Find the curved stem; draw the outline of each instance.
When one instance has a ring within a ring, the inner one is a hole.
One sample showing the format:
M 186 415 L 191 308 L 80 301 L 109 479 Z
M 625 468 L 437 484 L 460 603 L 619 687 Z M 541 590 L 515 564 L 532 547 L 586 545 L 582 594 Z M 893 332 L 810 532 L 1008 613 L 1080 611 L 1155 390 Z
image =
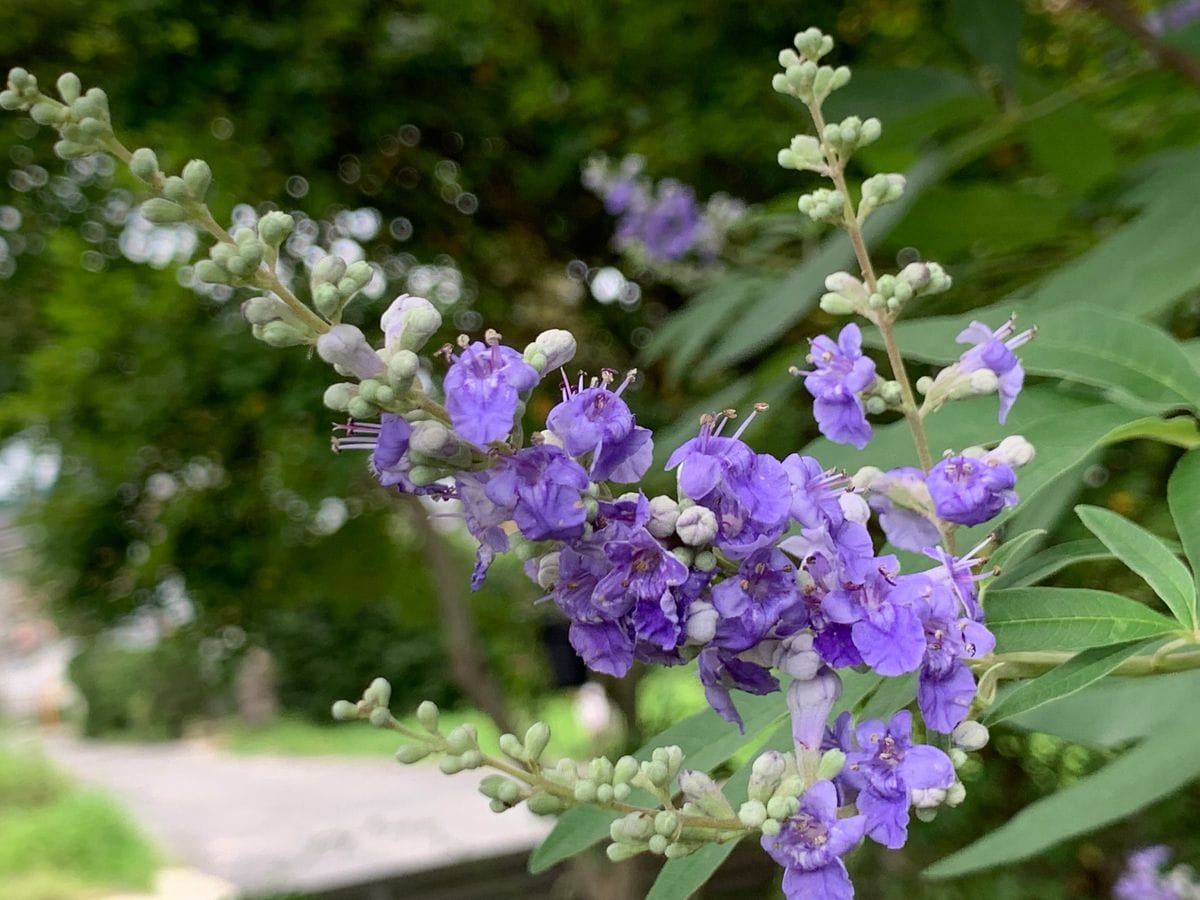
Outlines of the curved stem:
M 1009 680 L 1033 678 L 1068 661 L 1079 654 L 1073 652 L 1048 651 L 1044 652 L 1021 652 L 998 654 L 967 661 L 974 671 L 995 669 L 996 680 Z M 1200 668 L 1200 649 L 1179 653 L 1161 651 L 1149 655 L 1134 657 L 1123 662 L 1109 673 L 1116 676 L 1143 677 L 1191 670 Z M 1195 643 L 1194 639 L 1186 639 L 1188 644 Z

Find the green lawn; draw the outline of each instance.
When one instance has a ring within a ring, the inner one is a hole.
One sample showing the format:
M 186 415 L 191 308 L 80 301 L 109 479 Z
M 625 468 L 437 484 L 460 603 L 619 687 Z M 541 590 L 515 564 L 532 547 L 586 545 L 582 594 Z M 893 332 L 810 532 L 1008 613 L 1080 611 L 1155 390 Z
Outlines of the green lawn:
M 115 890 L 142 890 L 150 887 L 159 863 L 155 852 L 115 804 L 102 794 L 75 788 L 42 757 L 32 752 L 0 748 L 0 882 L 9 896 L 30 900 L 97 897 Z

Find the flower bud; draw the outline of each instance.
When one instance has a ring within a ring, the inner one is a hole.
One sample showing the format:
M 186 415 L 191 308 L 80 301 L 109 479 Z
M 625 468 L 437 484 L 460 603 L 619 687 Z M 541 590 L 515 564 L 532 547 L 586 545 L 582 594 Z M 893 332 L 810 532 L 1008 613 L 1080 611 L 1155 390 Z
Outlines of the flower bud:
M 589 779 L 583 779 L 576 782 L 574 789 L 574 796 L 577 801 L 583 803 L 587 803 L 594 802 L 597 796 L 597 786 L 595 782 Z
M 413 452 L 426 456 L 438 458 L 448 458 L 454 455 L 460 445 L 453 433 L 443 423 L 433 420 L 426 420 L 413 423 L 410 439 L 410 447 Z
M 538 721 L 529 727 L 526 733 L 524 742 L 528 762 L 537 762 L 545 751 L 551 736 L 550 728 L 543 722 Z
M 765 804 L 757 800 L 749 800 L 742 804 L 738 812 L 738 818 L 747 828 L 757 829 L 767 820 L 767 813 Z
M 713 511 L 703 506 L 696 505 L 680 512 L 676 521 L 675 532 L 684 543 L 691 546 L 700 546 L 710 543 L 716 537 L 718 530 L 718 525 L 716 517 Z
M 370 724 L 377 728 L 384 728 L 388 726 L 392 720 L 392 716 L 387 708 L 382 706 L 372 709 L 368 717 Z
M 750 799 L 765 802 L 771 798 L 780 784 L 785 774 L 787 767 L 785 754 L 775 751 L 765 751 L 754 761 L 748 786 L 748 795 Z
M 56 86 L 59 93 L 64 102 L 69 105 L 75 101 L 80 97 L 82 90 L 80 79 L 74 73 L 66 72 L 61 75 L 57 80 Z
M 781 821 L 785 820 L 793 815 L 798 808 L 798 801 L 793 797 L 784 797 L 779 796 L 771 798 L 767 803 L 766 808 L 767 814 L 769 818 Z
M 272 210 L 263 215 L 257 223 L 258 233 L 261 240 L 269 246 L 277 247 L 293 232 L 295 225 L 295 218 L 289 214 L 276 210 Z
M 338 700 L 333 704 L 331 712 L 334 719 L 338 721 L 348 721 L 360 718 L 356 704 L 346 700 Z
M 344 276 L 347 266 L 345 260 L 333 254 L 327 254 L 315 263 L 310 272 L 310 283 L 315 291 L 316 285 L 327 284 L 335 284 Z
M 186 164 L 182 171 L 182 177 L 192 197 L 198 201 L 203 201 L 211 184 L 212 178 L 212 172 L 208 163 L 201 159 L 193 159 Z
M 154 224 L 172 224 L 186 221 L 188 216 L 185 210 L 176 203 L 166 199 L 156 197 L 144 201 L 140 207 L 142 216 L 148 221 Z
M 775 666 L 781 671 L 796 679 L 807 680 L 814 678 L 823 666 L 823 661 L 817 652 L 813 650 L 813 634 L 802 632 L 784 639 L 781 643 L 776 654 Z
M 198 282 L 211 284 L 230 284 L 232 280 L 228 272 L 211 259 L 203 259 L 196 262 L 193 268 L 193 273 Z
M 645 851 L 649 845 L 625 844 L 611 843 L 606 848 L 606 854 L 610 861 L 616 863 L 625 861 L 634 857 Z
M 527 357 L 533 352 L 540 364 L 533 367 L 541 374 L 562 367 L 574 358 L 577 348 L 577 341 L 571 332 L 561 329 L 546 330 L 538 335 L 534 342 L 526 347 L 525 353 Z
M 841 680 L 835 672 L 827 668 L 808 679 L 796 678 L 788 688 L 787 701 L 792 720 L 793 739 L 798 749 L 819 750 L 824 734 L 827 720 L 835 702 L 840 697 L 842 688 Z
M 385 334 L 385 347 L 413 351 L 420 350 L 442 325 L 442 317 L 436 308 L 426 299 L 405 294 L 396 298 L 381 317 L 381 325 Z
M 658 835 L 666 837 L 672 837 L 678 829 L 678 818 L 672 811 L 664 810 L 656 815 L 654 821 L 654 828 Z
M 475 769 L 481 767 L 483 763 L 483 754 L 477 749 L 472 749 L 463 753 L 460 758 L 464 769 Z
M 317 352 L 322 359 L 361 379 L 377 376 L 385 370 L 385 366 L 367 342 L 362 332 L 353 325 L 341 324 L 333 327 L 317 339 Z
M 506 733 L 500 736 L 499 741 L 499 747 L 503 753 L 516 761 L 524 762 L 524 748 L 518 738 L 514 735 Z
M 144 182 L 150 183 L 159 172 L 159 164 L 156 155 L 152 149 L 145 147 L 136 149 L 132 154 L 129 163 L 130 172 Z
M 275 320 L 262 325 L 252 326 L 252 334 L 269 346 L 277 348 L 285 348 L 308 343 L 311 337 L 311 333 L 281 320 Z
M 938 809 L 934 808 L 923 808 L 919 807 L 914 810 L 915 817 L 920 821 L 927 824 L 933 821 L 937 818 Z
M 706 644 L 713 640 L 718 622 L 719 616 L 712 604 L 706 601 L 695 600 L 688 609 L 688 616 L 686 624 L 687 638 L 689 643 L 700 645 Z
M 353 291 L 346 291 L 347 294 L 359 290 L 370 282 L 374 276 L 374 270 L 368 261 L 360 260 L 349 265 L 346 270 L 346 278 L 350 280 L 354 286 Z
M 614 766 L 612 779 L 614 784 L 626 784 L 636 775 L 639 769 L 639 762 L 633 757 L 629 755 L 620 757 Z
M 918 809 L 934 809 L 942 805 L 946 799 L 948 794 L 947 789 L 935 788 L 926 788 L 924 789 L 911 789 L 910 794 L 911 804 Z
M 361 396 L 356 396 L 349 401 L 347 405 L 347 411 L 352 419 L 365 419 L 373 417 L 378 410 L 373 405 Z M 410 481 L 412 478 L 412 474 L 410 470 Z
M 762 834 L 769 837 L 773 837 L 779 834 L 781 827 L 781 822 L 777 820 L 768 818 L 760 827 Z
M 444 756 L 439 762 L 439 767 L 443 774 L 449 775 L 453 775 L 463 771 L 464 767 L 462 761 L 456 756 Z
M 565 810 L 566 806 L 562 800 L 547 792 L 535 792 L 526 802 L 526 806 L 532 814 L 546 816 L 557 815 Z
M 966 799 L 966 791 L 965 786 L 961 781 L 957 781 L 947 790 L 944 805 L 953 808 L 961 804 Z
M 439 710 L 436 704 L 427 700 L 420 703 L 416 711 L 416 715 L 419 722 L 426 730 L 432 734 L 439 734 Z
M 670 842 L 668 837 L 657 833 L 650 837 L 647 843 L 650 852 L 659 855 L 664 854 Z
M 981 750 L 986 746 L 989 740 L 989 730 L 980 722 L 968 719 L 958 724 L 952 731 L 952 740 L 955 746 L 967 752 L 973 752 Z
M 679 775 L 679 785 L 684 797 L 695 804 L 707 815 L 715 817 L 732 817 L 734 812 L 728 800 L 714 780 L 707 774 L 697 771 L 686 770 Z
M 674 535 L 676 523 L 680 514 L 678 502 L 673 498 L 663 495 L 652 497 L 648 502 L 649 520 L 646 525 L 647 530 L 654 536 L 660 539 L 666 539 Z
M 403 764 L 414 764 L 428 757 L 433 749 L 427 745 L 421 744 L 407 744 L 399 747 L 395 754 L 396 759 Z
M 990 459 L 995 459 L 1013 468 L 1021 467 L 1031 462 L 1035 455 L 1035 447 L 1021 435 L 1011 435 L 1001 441 L 997 447 L 985 456 Z

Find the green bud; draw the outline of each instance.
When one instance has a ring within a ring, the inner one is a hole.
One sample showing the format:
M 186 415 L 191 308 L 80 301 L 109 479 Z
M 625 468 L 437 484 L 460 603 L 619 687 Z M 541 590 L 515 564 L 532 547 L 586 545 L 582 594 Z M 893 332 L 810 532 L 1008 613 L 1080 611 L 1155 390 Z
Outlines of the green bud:
M 796 802 L 794 798 L 775 796 L 766 805 L 766 810 L 767 814 L 770 818 L 782 821 L 790 817 L 795 810 L 793 806 Z
M 463 754 L 469 750 L 478 748 L 473 727 L 465 724 L 453 729 L 445 736 L 450 753 Z
M 869 396 L 865 402 L 865 409 L 867 413 L 875 415 L 881 414 L 887 409 L 887 405 L 883 398 L 878 396 Z
M 208 163 L 201 159 L 193 159 L 184 166 L 182 173 L 182 179 L 194 199 L 202 202 L 212 182 L 212 172 Z
M 614 771 L 614 767 L 610 760 L 605 757 L 597 757 L 590 761 L 589 766 L 589 772 L 592 779 L 598 783 L 607 783 L 611 784 Z
M 626 784 L 637 774 L 640 767 L 638 761 L 634 757 L 626 755 L 621 757 L 614 766 L 613 779 L 613 784 Z
M 642 776 L 653 785 L 660 787 L 665 786 L 669 778 L 669 774 L 667 765 L 661 762 L 655 761 L 643 763 L 641 769 Z
M 359 396 L 365 400 L 372 403 L 376 401 L 376 389 L 380 386 L 380 382 L 374 379 L 364 379 L 359 385 Z
M 21 67 L 13 67 L 9 72 L 8 81 L 14 88 L 21 89 L 25 87 L 31 82 L 36 83 L 36 79 L 25 69 Z
M 321 284 L 335 284 L 344 276 L 346 269 L 346 262 L 336 255 L 330 254 L 322 258 L 313 266 L 310 277 L 310 282 L 314 289 Z
M 766 819 L 760 827 L 762 834 L 769 837 L 773 837 L 778 835 L 781 829 L 781 822 L 774 819 Z
M 576 800 L 582 803 L 589 803 L 594 801 L 597 796 L 597 786 L 595 782 L 589 779 L 583 779 L 576 782 L 574 789 L 574 795 Z
M 596 788 L 596 800 L 600 803 L 607 804 L 612 802 L 614 798 L 614 789 L 612 785 L 608 784 L 599 784 Z
M 669 837 L 674 836 L 678 829 L 678 819 L 676 815 L 670 811 L 664 810 L 656 815 L 654 822 L 654 828 L 658 835 Z
M 109 116 L 108 98 L 105 92 L 100 88 L 94 87 L 89 89 L 86 93 L 72 104 L 72 108 L 81 118 L 89 116 L 108 120 Z
M 670 842 L 668 837 L 658 834 L 653 834 L 648 841 L 648 848 L 650 852 L 659 855 L 665 854 L 666 849 Z
M 15 91 L 6 89 L 0 92 L 0 108 L 7 110 L 14 111 L 20 109 L 24 102 L 19 94 Z
M 180 176 L 168 176 L 164 179 L 162 191 L 164 195 L 167 199 L 179 204 L 190 202 L 193 198 L 187 184 Z
M 256 325 L 251 328 L 254 336 L 268 345 L 277 348 L 284 348 L 309 343 L 312 334 L 280 320 L 276 320 L 260 326 Z
M 611 843 L 606 848 L 606 854 L 611 862 L 622 862 L 632 858 L 647 850 L 647 845 L 630 844 L 620 843 Z
M 439 762 L 439 767 L 443 774 L 449 775 L 453 775 L 463 771 L 464 766 L 460 758 L 456 756 L 444 756 Z
M 694 568 L 702 572 L 712 572 L 717 566 L 718 562 L 715 554 L 707 550 L 696 553 L 693 562 Z
M 380 676 L 372 680 L 372 681 L 364 692 L 363 699 L 378 706 L 387 707 L 390 703 L 392 691 L 390 683 L 385 679 Z
M 565 803 L 559 798 L 545 792 L 536 792 L 525 802 L 528 810 L 536 815 L 547 816 L 561 814 L 566 808 Z
M 93 141 L 109 131 L 109 126 L 103 121 L 99 119 L 89 117 L 84 119 L 79 123 L 79 127 L 83 135 L 88 139 Z
M 425 730 L 432 734 L 440 734 L 439 727 L 439 710 L 436 704 L 427 700 L 420 703 L 416 711 L 416 715 L 419 722 Z
M 483 754 L 477 749 L 473 749 L 461 754 L 461 760 L 462 764 L 465 769 L 475 769 L 483 766 Z
M 498 799 L 489 800 L 489 809 L 495 813 L 501 813 L 507 811 L 510 807 Z
M 499 788 L 509 780 L 503 776 L 498 774 L 491 774 L 482 779 L 479 786 L 480 793 L 484 796 L 493 799 L 499 799 Z
M 560 780 L 567 784 L 573 784 L 578 778 L 578 771 L 575 762 L 568 758 L 561 758 L 555 766 L 554 772 Z
M 384 728 L 388 726 L 392 720 L 391 712 L 385 707 L 376 707 L 370 713 L 368 719 L 371 725 L 377 728 Z
M 505 755 L 518 762 L 524 762 L 525 758 L 524 749 L 519 739 L 515 735 L 508 733 L 500 735 L 499 742 L 499 748 Z
M 229 274 L 219 265 L 211 259 L 205 259 L 197 262 L 193 268 L 194 275 L 200 282 L 214 284 L 229 284 L 231 280 Z M 260 324 L 253 321 L 252 324 Z
M 186 221 L 188 217 L 186 212 L 181 206 L 168 200 L 160 198 L 150 198 L 141 205 L 142 215 L 150 222 L 156 224 L 172 224 Z
M 352 418 L 357 419 L 364 419 L 371 418 L 375 413 L 375 406 L 363 398 L 356 396 L 347 403 L 347 411 Z
M 543 722 L 539 721 L 530 726 L 526 733 L 524 742 L 528 761 L 535 762 L 539 760 L 548 745 L 551 735 L 549 727 Z
M 295 225 L 295 220 L 291 215 L 277 210 L 273 210 L 265 214 L 258 222 L 258 235 L 268 246 L 277 247 L 293 232 Z
M 395 391 L 390 387 L 386 385 L 380 385 L 375 392 L 375 401 L 382 406 L 390 405 L 394 401 L 396 397 Z
M 254 238 L 240 244 L 238 248 L 238 255 L 248 269 L 252 270 L 258 267 L 264 257 L 267 248 L 263 243 Z
M 509 806 L 515 805 L 521 801 L 522 797 L 522 789 L 520 785 L 514 781 L 506 779 L 498 790 L 497 798 Z
M 761 801 L 753 800 L 748 800 L 741 805 L 738 812 L 738 819 L 748 828 L 755 829 L 760 827 L 767 819 L 767 812 L 766 807 Z
M 347 276 L 337 282 L 337 289 L 343 296 L 348 297 L 354 294 L 360 288 L 355 280 Z
M 956 770 L 963 767 L 967 762 L 969 758 L 966 752 L 957 747 L 953 747 L 948 754 Z
M 260 296 L 245 300 L 241 306 L 242 317 L 250 324 L 263 325 L 281 318 L 287 308 L 283 302 L 274 297 Z M 208 260 L 202 261 L 219 272 L 223 272 L 220 267 Z M 197 263 L 197 270 L 201 264 L 201 263 Z
M 152 182 L 155 176 L 159 171 L 159 165 L 157 157 L 153 150 L 146 147 L 136 149 L 132 154 L 129 164 L 130 171 L 138 178 L 147 183 Z
M 334 719 L 338 721 L 348 721 L 360 718 L 356 704 L 346 700 L 338 700 L 333 704 L 331 712 Z
M 930 823 L 936 819 L 938 811 L 936 808 L 918 808 L 914 810 L 916 818 L 923 823 Z
M 53 126 L 60 124 L 66 111 L 62 106 L 52 100 L 43 100 L 33 104 L 29 111 L 31 118 L 40 125 Z
M 59 76 L 56 85 L 59 93 L 65 103 L 70 104 L 77 100 L 81 94 L 82 90 L 80 79 L 74 73 L 66 72 Z
M 844 752 L 836 748 L 832 748 L 824 753 L 820 761 L 817 772 L 817 780 L 831 780 L 840 774 L 845 764 L 846 756 Z
M 765 751 L 754 761 L 748 786 L 748 795 L 750 799 L 760 801 L 764 803 L 772 797 L 779 786 L 785 774 L 787 767 L 786 757 L 782 753 L 775 751 Z
M 813 26 L 797 34 L 794 39 L 794 45 L 801 55 L 809 60 L 816 61 L 831 51 L 834 45 L 833 39 Z
M 612 789 L 613 791 L 613 799 L 619 802 L 622 802 L 628 799 L 632 792 L 632 790 L 629 784 L 615 784 Z
M 374 275 L 374 271 L 369 263 L 364 260 L 360 260 L 349 265 L 346 270 L 346 278 L 353 282 L 356 290 L 360 289 L 369 283 L 372 279 Z
M 668 845 L 663 854 L 667 859 L 676 859 L 688 856 L 695 852 L 700 846 L 693 843 L 675 842 Z
M 60 140 L 54 144 L 53 148 L 56 155 L 60 158 L 66 160 L 79 159 L 91 155 L 97 151 L 92 147 L 76 142 L 68 140 Z
M 956 781 L 947 791 L 945 805 L 952 808 L 956 807 L 962 803 L 966 796 L 966 791 L 965 787 L 961 781 Z
M 429 756 L 433 749 L 427 745 L 419 744 L 406 744 L 400 746 L 395 753 L 396 760 L 404 764 L 414 764 Z
M 333 284 L 318 284 L 313 290 L 312 294 L 314 304 L 319 312 L 327 318 L 332 318 L 340 309 L 344 299 Z

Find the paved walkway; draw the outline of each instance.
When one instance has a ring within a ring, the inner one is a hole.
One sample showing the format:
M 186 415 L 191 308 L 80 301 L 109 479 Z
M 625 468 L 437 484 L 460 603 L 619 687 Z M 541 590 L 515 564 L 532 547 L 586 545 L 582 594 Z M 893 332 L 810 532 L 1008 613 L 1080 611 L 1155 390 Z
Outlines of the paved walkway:
M 226 880 L 247 892 L 311 891 L 533 848 L 552 824 L 519 808 L 496 816 L 476 790 L 480 776 L 469 772 L 446 778 L 432 765 L 403 766 L 388 759 L 307 758 L 230 755 L 198 743 L 126 744 L 85 742 L 55 734 L 43 742 L 47 754 L 81 781 L 108 790 L 178 862 Z

